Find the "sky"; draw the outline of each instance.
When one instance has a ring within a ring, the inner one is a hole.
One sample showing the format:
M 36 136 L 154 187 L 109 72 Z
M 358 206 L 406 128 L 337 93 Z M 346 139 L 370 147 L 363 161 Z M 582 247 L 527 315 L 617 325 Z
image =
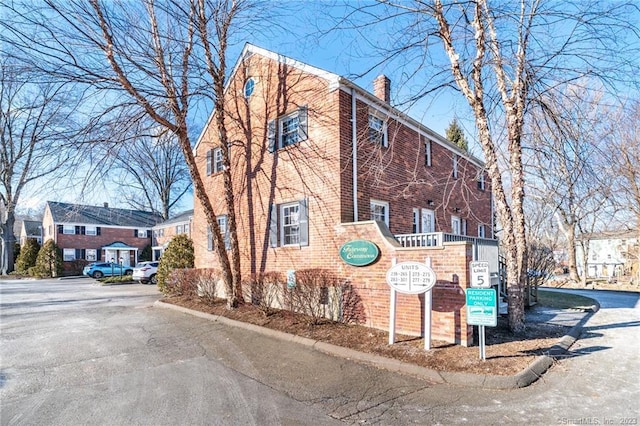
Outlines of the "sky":
M 401 31 L 405 23 L 400 20 L 391 20 L 373 27 L 361 27 L 357 30 L 344 23 L 337 24 L 342 17 L 349 16 L 357 0 L 267 0 L 279 6 L 255 12 L 257 17 L 267 17 L 269 21 L 237 36 L 228 52 L 228 69 L 232 70 L 245 41 L 350 79 L 364 89 L 372 91 L 372 82 L 379 74 L 386 74 L 391 80 L 392 104 L 441 135 L 455 117 L 463 129 L 469 142 L 469 150 L 474 155 L 482 159 L 481 151 L 475 140 L 474 122 L 468 105 L 460 92 L 452 89 L 446 89 L 430 93 L 411 103 L 405 102 L 428 82 L 431 62 L 448 64 L 441 47 L 436 43 L 427 50 L 427 58 L 414 57 L 415 63 L 403 63 L 399 60 L 381 64 L 381 49 L 403 35 Z M 111 205 L 121 207 L 119 189 L 112 186 L 93 194 L 83 196 L 72 188 L 59 194 L 58 201 L 75 202 L 99 205 L 106 201 Z M 37 208 L 44 202 L 42 192 L 23 196 L 21 207 Z M 211 111 L 211 105 L 204 105 L 199 111 L 195 134 L 199 134 Z M 413 75 L 415 64 L 423 59 L 423 72 Z M 184 201 L 179 209 L 192 208 L 192 199 Z
M 388 38 L 385 32 L 372 29 L 357 31 L 349 29 L 332 30 L 338 20 L 349 13 L 350 8 L 344 4 L 336 5 L 334 1 L 316 0 L 284 0 L 285 12 L 279 11 L 280 16 L 273 18 L 273 24 L 263 27 L 254 27 L 250 32 L 239 35 L 228 51 L 229 70 L 233 69 L 244 44 L 248 42 L 347 78 L 366 90 L 372 91 L 373 79 L 383 73 L 391 79 L 392 102 L 401 102 L 410 96 L 409 87 L 399 84 L 404 70 L 383 65 L 375 66 L 380 59 L 376 46 L 385 44 Z M 465 119 L 468 114 L 462 97 L 442 94 L 438 96 L 425 97 L 409 107 L 403 105 L 399 108 L 440 134 L 444 134 L 446 128 L 455 116 L 471 141 L 471 152 L 479 156 L 479 149 L 473 145 L 473 122 Z M 111 184 L 93 193 L 80 192 L 81 185 L 65 184 L 65 189 L 57 192 L 56 201 L 98 205 L 106 202 L 115 207 L 126 207 L 122 202 L 120 191 Z M 48 192 L 35 187 L 21 197 L 20 210 L 34 212 L 44 209 L 44 202 L 52 197 Z M 202 107 L 197 119 L 200 123 L 195 125 L 198 135 L 211 111 L 211 104 Z M 174 212 L 192 208 L 194 198 L 189 194 Z

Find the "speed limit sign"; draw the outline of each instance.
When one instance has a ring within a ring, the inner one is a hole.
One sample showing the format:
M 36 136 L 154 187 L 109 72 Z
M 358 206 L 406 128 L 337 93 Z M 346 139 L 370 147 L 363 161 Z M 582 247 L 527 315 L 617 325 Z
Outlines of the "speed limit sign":
M 470 286 L 473 288 L 491 288 L 491 285 L 489 269 L 489 262 L 485 261 L 475 261 L 470 263 L 471 279 Z

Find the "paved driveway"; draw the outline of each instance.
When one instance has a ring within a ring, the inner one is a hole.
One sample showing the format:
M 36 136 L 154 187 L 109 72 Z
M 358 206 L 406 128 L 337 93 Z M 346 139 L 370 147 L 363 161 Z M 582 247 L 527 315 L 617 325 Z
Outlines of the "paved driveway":
M 638 418 L 639 372 L 638 348 L 640 313 L 637 295 L 607 296 L 602 309 L 587 322 L 584 336 L 573 349 L 572 357 L 557 365 L 531 387 L 510 391 L 492 391 L 434 384 L 326 355 L 294 343 L 279 341 L 254 333 L 168 310 L 151 307 L 160 296 L 154 286 L 132 285 L 100 287 L 92 280 L 0 282 L 0 397 L 2 401 L 1 425 L 139 424 L 143 425 L 252 424 L 260 425 L 299 424 L 501 424 L 508 422 L 546 424 L 592 424 Z

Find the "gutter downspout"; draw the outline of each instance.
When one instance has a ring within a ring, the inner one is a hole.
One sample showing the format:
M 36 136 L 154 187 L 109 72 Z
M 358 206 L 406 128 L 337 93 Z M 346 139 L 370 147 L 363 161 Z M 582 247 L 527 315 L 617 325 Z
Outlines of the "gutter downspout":
M 358 164 L 357 159 L 357 133 L 356 110 L 356 104 L 355 89 L 351 87 L 351 99 L 352 103 L 351 107 L 352 111 L 351 110 L 352 118 L 351 116 L 352 130 L 352 175 L 353 209 L 353 221 L 358 223 L 358 190 L 357 167 Z

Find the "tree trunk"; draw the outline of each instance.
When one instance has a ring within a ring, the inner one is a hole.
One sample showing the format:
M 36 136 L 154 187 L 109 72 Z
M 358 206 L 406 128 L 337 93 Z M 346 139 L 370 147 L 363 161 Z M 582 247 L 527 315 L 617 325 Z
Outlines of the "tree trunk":
M 2 241 L 2 257 L 0 260 L 1 274 L 6 275 L 13 272 L 15 260 L 14 257 L 14 248 L 16 241 L 13 229 L 15 222 L 15 215 L 11 208 L 6 213 L 6 222 L 2 226 L 2 231 L 1 235 Z

